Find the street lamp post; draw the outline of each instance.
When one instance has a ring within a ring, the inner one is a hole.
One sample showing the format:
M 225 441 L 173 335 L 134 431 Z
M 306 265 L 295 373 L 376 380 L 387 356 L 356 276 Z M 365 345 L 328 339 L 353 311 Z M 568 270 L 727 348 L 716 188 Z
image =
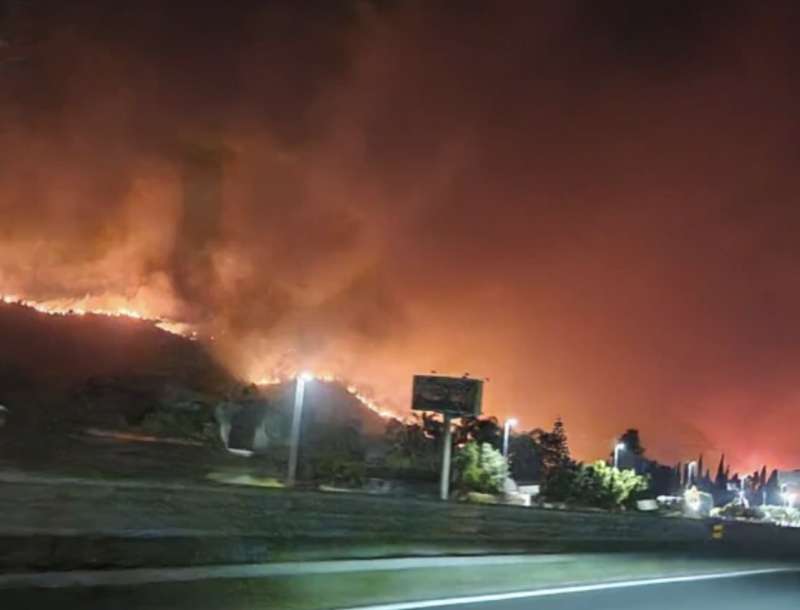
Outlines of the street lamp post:
M 300 434 L 305 383 L 313 379 L 313 375 L 307 372 L 304 372 L 296 377 L 295 395 L 293 412 L 290 435 L 290 450 L 287 480 L 287 486 L 295 486 L 298 460 Z
M 781 484 L 781 498 L 786 508 L 794 508 L 794 505 L 797 498 L 797 493 L 791 490 L 788 484 Z
M 614 448 L 613 465 L 615 469 L 619 469 L 619 454 L 626 449 L 626 444 L 619 442 L 616 443 Z
M 744 476 L 740 481 L 740 488 L 739 495 L 741 504 L 749 509 L 750 504 L 746 494 L 746 488 L 749 480 L 749 476 Z
M 516 426 L 518 422 L 516 418 L 511 418 L 504 421 L 503 434 L 502 453 L 504 457 L 508 458 L 509 443 L 510 431 L 512 427 Z
M 694 477 L 696 477 L 697 465 L 697 461 L 692 461 L 688 463 L 687 480 L 686 484 L 687 488 L 691 486 Z

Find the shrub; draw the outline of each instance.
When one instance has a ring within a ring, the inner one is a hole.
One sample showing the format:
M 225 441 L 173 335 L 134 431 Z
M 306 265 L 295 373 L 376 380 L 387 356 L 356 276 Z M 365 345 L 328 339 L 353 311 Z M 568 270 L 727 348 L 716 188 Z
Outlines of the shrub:
M 740 502 L 735 501 L 721 507 L 713 509 L 710 516 L 733 519 L 739 519 L 760 520 L 764 518 L 762 510 L 758 507 L 749 507 Z
M 479 444 L 475 441 L 470 441 L 460 448 L 455 455 L 454 463 L 457 471 L 456 485 L 464 491 L 471 491 L 483 493 L 499 493 L 507 476 L 508 469 L 506 460 L 500 452 L 495 449 L 488 443 Z
M 351 459 L 349 456 L 327 456 L 318 460 L 314 464 L 314 478 L 325 482 L 353 487 L 357 487 L 363 484 L 365 476 L 365 465 L 363 461 Z
M 778 525 L 790 527 L 800 527 L 800 510 L 793 507 L 788 507 L 771 505 L 760 507 L 761 512 L 764 518 L 770 522 Z
M 646 490 L 648 485 L 647 477 L 636 474 L 633 470 L 619 470 L 601 461 L 586 465 L 569 465 L 554 471 L 546 481 L 545 494 L 548 499 L 571 502 L 580 505 L 604 508 L 615 508 L 631 504 L 638 493 Z
M 621 470 L 610 466 L 603 461 L 597 461 L 592 464 L 580 468 L 577 475 L 573 492 L 575 501 L 585 504 L 606 508 L 613 508 L 628 504 L 634 500 L 635 494 L 647 490 L 647 481 L 646 477 L 638 475 L 631 469 Z

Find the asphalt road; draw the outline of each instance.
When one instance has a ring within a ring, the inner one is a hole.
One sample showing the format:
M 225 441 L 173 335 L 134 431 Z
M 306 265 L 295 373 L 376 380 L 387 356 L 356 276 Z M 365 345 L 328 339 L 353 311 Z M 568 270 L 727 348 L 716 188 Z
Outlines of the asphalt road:
M 471 602 L 432 606 L 424 604 L 374 606 L 371 610 L 409 610 L 436 607 L 452 610 L 688 610 L 797 610 L 800 606 L 800 571 L 786 572 L 688 582 L 675 582 L 637 586 L 547 594 L 535 596 L 512 599 L 482 600 Z
M 797 610 L 800 606 L 800 571 L 783 572 L 690 581 L 676 581 L 642 584 L 636 581 L 579 586 L 560 586 L 555 588 L 479 596 L 472 598 L 440 598 L 431 602 L 414 602 L 367 606 L 362 610 L 418 610 L 434 608 L 449 610 L 764 610 Z M 0 590 L 0 607 L 19 609 L 57 607 L 61 610 L 92 610 L 96 609 L 135 610 L 185 609 L 196 610 L 276 610 L 282 608 L 302 608 L 310 606 L 281 599 L 280 590 L 263 589 L 256 591 L 252 586 L 232 585 L 223 581 L 185 583 L 177 588 L 147 585 L 131 587 L 93 587 L 60 589 Z M 315 608 L 342 608 L 339 603 L 328 605 L 324 599 L 309 600 Z

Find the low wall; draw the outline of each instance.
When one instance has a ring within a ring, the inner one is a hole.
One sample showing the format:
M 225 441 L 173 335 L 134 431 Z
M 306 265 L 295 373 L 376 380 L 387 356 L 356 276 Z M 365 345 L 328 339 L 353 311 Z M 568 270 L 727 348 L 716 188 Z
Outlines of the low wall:
M 430 554 L 526 552 L 659 551 L 785 556 L 800 553 L 800 531 L 740 523 L 725 523 L 721 539 L 712 538 L 712 521 L 658 517 L 650 514 L 564 511 L 504 506 L 489 506 L 359 495 L 276 490 L 257 490 L 215 487 L 178 489 L 121 488 L 110 486 L 0 484 L 0 569 L 103 567 L 147 565 L 187 565 Z

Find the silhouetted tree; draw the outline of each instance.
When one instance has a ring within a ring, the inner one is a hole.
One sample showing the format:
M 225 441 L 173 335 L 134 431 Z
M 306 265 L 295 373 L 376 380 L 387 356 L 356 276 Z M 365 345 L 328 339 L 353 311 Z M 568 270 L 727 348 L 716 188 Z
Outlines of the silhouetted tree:
M 542 492 L 545 497 L 558 498 L 566 497 L 574 482 L 579 466 L 573 462 L 570 457 L 566 434 L 562 420 L 557 419 L 551 432 L 547 432 L 535 429 L 534 434 L 540 451 L 542 474 L 541 478 L 542 486 Z
M 768 504 L 779 505 L 783 503 L 783 498 L 781 497 L 781 493 L 777 469 L 773 469 L 765 485 L 763 490 L 766 494 L 766 499 Z
M 408 422 L 402 422 L 395 420 L 390 420 L 387 425 L 385 433 L 385 438 L 389 448 L 387 456 L 387 463 L 392 467 L 418 472 L 436 472 L 439 464 L 440 456 L 437 439 L 432 437 L 426 430 L 424 419 L 415 414 Z
M 679 475 L 678 477 L 679 470 L 669 466 L 661 464 L 654 460 L 641 460 L 640 466 L 638 474 L 646 475 L 649 480 L 649 484 L 648 489 L 655 495 L 669 495 L 675 492 L 680 486 Z
M 724 452 L 721 456 L 716 475 L 714 481 L 716 487 L 721 490 L 725 490 L 727 486 L 728 479 L 725 464 L 725 457 Z
M 426 436 L 435 440 L 438 442 L 443 437 L 444 426 L 443 419 L 437 414 L 425 412 L 422 416 L 422 427 Z
M 571 461 L 567 438 L 563 422 L 560 417 L 555 421 L 552 432 L 547 432 L 540 430 L 535 430 L 533 433 L 539 447 L 541 458 L 542 474 L 546 478 L 552 473 L 571 464 Z
M 541 473 L 541 458 L 539 445 L 536 440 L 535 431 L 529 432 L 511 436 L 509 444 L 509 464 L 511 477 L 518 481 L 536 481 L 540 479 Z
M 456 436 L 456 443 L 459 445 L 470 441 L 474 441 L 480 444 L 489 443 L 494 449 L 500 449 L 502 442 L 502 430 L 496 417 L 473 417 L 471 418 L 463 418 L 457 427 Z
M 639 431 L 637 429 L 629 428 L 619 437 L 618 442 L 624 444 L 626 452 L 630 453 L 636 456 L 642 456 L 645 452 L 645 448 L 641 443 Z

